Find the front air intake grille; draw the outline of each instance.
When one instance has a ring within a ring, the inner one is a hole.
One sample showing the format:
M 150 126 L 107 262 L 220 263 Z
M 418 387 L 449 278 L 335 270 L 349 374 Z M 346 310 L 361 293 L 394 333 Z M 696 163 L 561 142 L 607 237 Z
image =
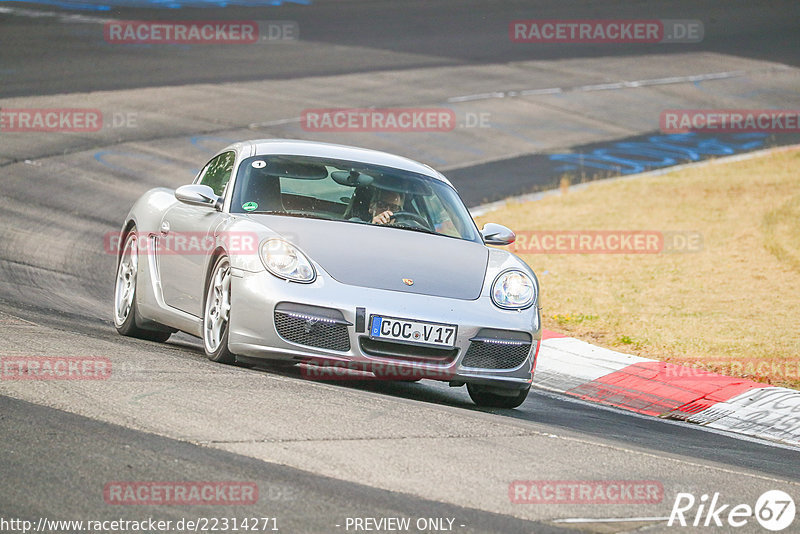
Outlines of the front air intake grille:
M 452 362 L 455 358 L 458 352 L 458 348 L 448 349 L 400 343 L 388 341 L 374 340 L 362 335 L 360 339 L 360 348 L 366 355 L 399 360 L 443 364 Z
M 515 345 L 478 341 L 473 341 L 470 346 L 462 362 L 463 367 L 490 369 L 512 369 L 521 365 L 525 360 L 531 348 L 531 344 L 513 344 Z
M 282 303 L 275 307 L 274 320 L 277 333 L 287 341 L 302 345 L 324 349 L 345 352 L 350 351 L 350 345 L 348 329 L 349 325 L 337 310 Z
M 524 332 L 505 331 L 490 329 L 483 329 L 471 341 L 470 346 L 462 361 L 462 367 L 486 369 L 513 369 L 523 364 L 531 350 L 531 336 Z

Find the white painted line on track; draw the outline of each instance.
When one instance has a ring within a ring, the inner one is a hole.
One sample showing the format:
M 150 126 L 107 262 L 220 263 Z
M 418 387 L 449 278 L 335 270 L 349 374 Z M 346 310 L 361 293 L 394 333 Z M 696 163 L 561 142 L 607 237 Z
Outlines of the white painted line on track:
M 294 118 L 280 119 L 265 122 L 255 123 L 251 123 L 247 128 L 253 129 L 263 127 L 276 126 L 281 125 L 301 122 L 301 117 L 292 117 Z
M 577 524 L 582 523 L 603 523 L 626 522 L 664 521 L 669 520 L 669 517 L 632 517 L 628 518 L 568 518 L 551 520 L 552 522 L 557 523 Z
M 693 429 L 761 445 L 800 452 L 800 447 L 789 443 L 775 441 L 760 437 L 712 427 L 701 424 L 689 424 L 682 420 L 660 418 L 638 413 L 615 406 L 584 400 L 555 389 L 536 383 L 536 377 L 534 376 L 533 390 L 536 394 L 562 401 L 591 407 L 598 410 L 611 412 L 649 421 L 656 420 L 664 424 L 673 425 L 684 428 Z M 557 434 L 553 437 L 562 437 Z
M 88 23 L 103 24 L 116 20 L 112 18 L 95 17 L 78 14 L 64 13 L 49 11 L 41 11 L 39 10 L 0 6 L 0 14 L 6 14 L 31 18 L 58 18 L 61 22 L 70 23 Z
M 793 68 L 784 64 L 772 67 L 751 71 L 741 70 L 668 77 L 627 81 L 622 81 L 588 85 L 521 90 L 517 91 L 499 91 L 451 97 L 446 100 L 450 103 L 457 103 L 491 99 L 513 98 L 523 96 L 554 94 L 573 92 L 592 92 L 663 85 L 667 85 L 743 77 L 749 74 L 789 70 Z

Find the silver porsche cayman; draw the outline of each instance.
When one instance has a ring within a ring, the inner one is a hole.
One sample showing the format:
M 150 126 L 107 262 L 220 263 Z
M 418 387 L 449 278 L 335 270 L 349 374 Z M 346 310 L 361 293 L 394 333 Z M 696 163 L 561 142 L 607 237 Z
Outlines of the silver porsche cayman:
M 192 184 L 173 189 L 159 188 L 148 191 L 135 203 L 125 219 L 115 252 L 118 257 L 113 319 L 120 334 L 163 342 L 177 330 L 202 338 L 206 354 L 214 362 L 249 365 L 302 365 L 308 376 L 332 377 L 354 372 L 395 380 L 436 379 L 456 387 L 466 385 L 472 401 L 481 406 L 515 408 L 525 400 L 531 385 L 541 333 L 537 277 L 527 265 L 510 252 L 486 245 L 508 245 L 516 236 L 504 226 L 489 223 L 479 231 L 453 186 L 444 176 L 426 165 L 395 155 L 358 148 L 304 141 L 261 140 L 236 143 L 222 150 L 203 167 Z

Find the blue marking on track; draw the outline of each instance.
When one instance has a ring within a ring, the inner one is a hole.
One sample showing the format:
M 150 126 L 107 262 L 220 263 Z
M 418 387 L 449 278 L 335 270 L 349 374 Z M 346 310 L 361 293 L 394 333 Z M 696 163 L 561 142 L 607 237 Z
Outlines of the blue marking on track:
M 667 167 L 686 161 L 698 161 L 709 157 L 730 155 L 755 149 L 764 144 L 768 135 L 764 133 L 744 133 L 733 135 L 731 140 L 723 140 L 713 137 L 699 136 L 694 133 L 662 135 L 652 136 L 643 141 L 611 143 L 608 147 L 599 148 L 587 153 L 554 154 L 548 158 L 554 162 L 565 162 L 556 170 L 571 170 L 576 167 L 586 167 L 616 172 L 624 175 L 640 173 L 650 169 Z
M 45 5 L 74 10 L 108 12 L 115 8 L 151 8 L 170 9 L 193 8 L 246 7 L 274 7 L 288 4 L 303 5 L 311 5 L 313 0 L 103 0 L 99 1 L 85 0 L 13 0 L 14 3 Z

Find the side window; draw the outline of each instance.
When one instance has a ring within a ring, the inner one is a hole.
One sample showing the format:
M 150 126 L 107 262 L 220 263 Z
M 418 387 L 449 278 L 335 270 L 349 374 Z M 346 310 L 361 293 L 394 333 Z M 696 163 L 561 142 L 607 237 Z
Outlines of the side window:
M 214 158 L 206 165 L 201 174 L 199 184 L 210 186 L 216 195 L 221 196 L 232 174 L 235 160 L 235 152 L 230 151 L 222 154 Z
M 462 237 L 463 232 L 459 231 L 453 223 L 453 219 L 447 209 L 436 195 L 432 195 L 424 198 L 427 204 L 430 217 L 434 225 L 434 229 L 439 233 L 450 236 L 458 237 Z

